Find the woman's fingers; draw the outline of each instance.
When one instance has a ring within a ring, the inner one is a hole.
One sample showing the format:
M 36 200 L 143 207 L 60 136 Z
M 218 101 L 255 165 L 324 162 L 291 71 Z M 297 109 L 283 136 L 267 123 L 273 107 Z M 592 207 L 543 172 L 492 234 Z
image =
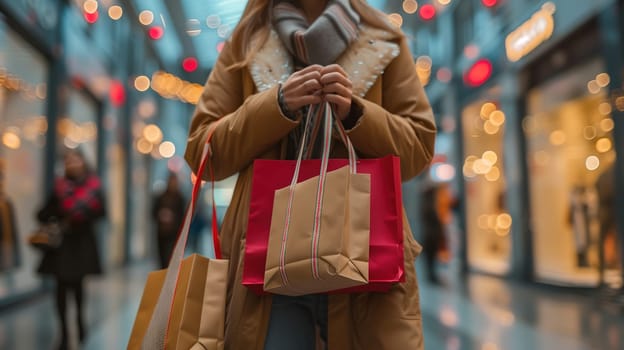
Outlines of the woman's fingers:
M 303 74 L 301 74 L 293 75 L 291 82 L 292 84 L 296 86 L 301 84 L 306 81 L 315 80 L 320 82 L 321 76 L 320 72 L 316 71 L 312 72 L 310 72 Z
M 329 85 L 334 83 L 338 83 L 350 88 L 352 87 L 352 83 L 350 79 L 345 75 L 342 74 L 338 72 L 330 72 L 320 77 L 320 83 L 325 86 L 325 85 Z
M 298 87 L 299 90 L 302 90 L 300 95 L 314 94 L 318 93 L 318 91 L 322 89 L 322 86 L 318 79 L 310 79 L 303 81 Z
M 352 83 L 351 81 L 342 67 L 336 64 L 334 64 L 324 67 L 320 71 L 321 76 L 320 81 L 322 87 L 323 95 L 323 99 L 333 105 L 339 119 L 343 120 L 347 117 L 351 107 L 352 99 Z
M 333 64 L 323 67 L 321 67 L 320 70 L 321 75 L 326 75 L 330 73 L 335 72 L 346 77 L 347 75 L 346 71 L 339 65 L 337 64 Z
M 313 104 L 317 104 L 325 101 L 333 103 L 339 118 L 344 119 L 350 110 L 352 95 L 352 83 L 344 70 L 340 65 L 333 64 L 324 67 L 319 65 L 312 65 L 304 68 L 292 74 L 282 86 L 282 91 L 284 102 L 289 110 L 295 111 L 306 105 Z
M 322 87 L 320 81 L 321 75 L 320 73 L 321 65 L 311 65 L 292 74 L 282 86 L 282 91 L 284 102 L 289 110 L 295 111 L 308 104 L 316 104 L 322 102 L 322 98 L 320 97 Z
M 314 64 L 306 67 L 294 73 L 293 74 L 293 75 L 302 74 L 306 74 L 312 72 L 319 72 L 319 74 L 324 67 L 320 65 L 316 64 Z
M 348 87 L 340 83 L 330 83 L 332 84 L 324 85 L 322 89 L 323 93 L 323 94 L 327 95 L 332 94 L 336 94 L 341 96 L 350 98 L 352 94 L 352 90 Z

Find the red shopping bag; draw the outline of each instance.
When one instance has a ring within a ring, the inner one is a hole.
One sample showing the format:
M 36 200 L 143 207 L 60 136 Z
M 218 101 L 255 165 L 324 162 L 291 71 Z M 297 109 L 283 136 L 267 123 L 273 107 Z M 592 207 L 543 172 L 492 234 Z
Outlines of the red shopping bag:
M 400 161 L 398 157 L 390 156 L 379 159 L 361 159 L 357 161 L 357 173 L 370 174 L 371 184 L 369 274 L 369 284 L 336 291 L 337 292 L 354 292 L 387 291 L 395 283 L 404 281 L 403 236 L 403 227 Z M 296 160 L 256 160 L 254 164 L 250 207 L 246 240 L 242 283 L 256 293 L 263 294 L 263 288 L 267 250 L 275 191 L 290 185 L 296 166 Z M 320 159 L 302 161 L 298 182 L 301 182 L 318 175 L 321 164 Z M 328 172 L 348 165 L 348 159 L 330 159 L 328 166 Z

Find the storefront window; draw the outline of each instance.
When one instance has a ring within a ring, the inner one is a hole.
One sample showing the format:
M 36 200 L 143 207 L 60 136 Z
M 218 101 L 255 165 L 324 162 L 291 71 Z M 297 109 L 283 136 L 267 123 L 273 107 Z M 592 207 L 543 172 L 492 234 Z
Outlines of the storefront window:
M 509 261 L 511 253 L 511 242 L 510 238 L 511 218 L 506 208 L 505 187 L 505 178 L 503 170 L 503 143 L 505 120 L 505 114 L 501 111 L 497 99 L 484 99 L 473 103 L 464 108 L 462 115 L 464 147 L 464 159 L 463 172 L 465 180 L 466 216 L 466 233 L 468 262 L 471 268 L 495 274 L 506 274 L 509 270 Z
M 60 155 L 65 148 L 75 149 L 79 149 L 85 154 L 88 164 L 95 169 L 97 160 L 97 135 L 98 131 L 96 122 L 98 113 L 97 105 L 94 99 L 84 92 L 76 89 L 70 89 L 67 107 L 67 112 L 65 116 L 59 120 L 58 124 Z
M 45 138 L 48 126 L 47 120 L 44 115 L 46 104 L 46 84 L 48 64 L 44 57 L 8 27 L 4 22 L 0 21 L 0 131 L 1 135 L 0 158 L 0 245 L 0 299 L 29 291 L 39 286 L 39 279 L 34 273 L 39 255 L 25 244 L 26 238 L 36 227 L 35 214 L 45 199 L 43 173 Z
M 605 88 L 609 85 L 609 79 L 600 60 L 595 60 L 570 70 L 532 89 L 528 96 L 528 116 L 524 121 L 523 126 L 527 139 L 527 159 L 529 174 L 535 274 L 538 279 L 554 283 L 585 286 L 594 286 L 600 284 L 601 268 L 604 272 L 605 283 L 620 284 L 613 202 L 613 165 L 616 157 L 611 133 L 614 124 L 611 118 L 611 108 Z

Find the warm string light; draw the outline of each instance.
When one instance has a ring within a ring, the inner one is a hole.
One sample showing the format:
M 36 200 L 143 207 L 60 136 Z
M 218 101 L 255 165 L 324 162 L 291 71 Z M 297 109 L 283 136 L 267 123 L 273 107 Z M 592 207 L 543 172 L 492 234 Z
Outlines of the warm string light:
M 150 79 L 146 76 L 142 75 L 135 78 L 134 83 L 134 85 L 135 89 L 141 92 L 147 91 L 150 87 Z
M 413 0 L 404 0 L 402 5 L 403 9 L 404 12 L 408 14 L 413 14 L 417 11 L 418 7 L 418 5 L 417 1 Z
M 403 23 L 403 19 L 401 15 L 397 13 L 393 13 L 388 15 L 388 18 L 391 23 L 398 27 L 401 27 Z
M 178 99 L 187 103 L 196 104 L 199 100 L 203 91 L 203 87 L 202 85 L 185 81 L 169 73 L 158 71 L 152 77 L 151 84 L 151 88 L 161 96 L 161 97 L 171 99 Z
M 94 0 L 86 0 L 83 4 L 83 10 L 85 13 L 92 14 L 98 11 L 98 2 Z
M 31 100 L 37 98 L 41 100 L 45 99 L 47 95 L 47 87 L 45 83 L 33 85 L 23 80 L 17 76 L 11 74 L 6 71 L 6 69 L 0 68 L 0 89 L 4 89 L 10 92 L 16 93 L 20 93 L 24 99 Z
M 143 10 L 145 11 L 140 12 L 139 17 L 139 21 L 142 25 L 147 26 L 151 25 L 152 24 L 154 20 L 154 13 L 148 10 Z
M 114 5 L 109 8 L 108 13 L 109 17 L 113 20 L 120 20 L 123 15 L 123 8 L 117 5 Z
M 419 56 L 416 61 L 416 71 L 420 81 L 423 86 L 427 86 L 430 81 L 432 66 L 433 64 L 431 58 L 428 56 Z
M 499 159 L 498 155 L 493 151 L 489 150 L 486 151 L 479 157 L 472 155 L 467 157 L 464 162 L 463 169 L 463 173 L 466 178 L 473 178 L 479 175 L 481 175 L 487 180 L 491 182 L 495 182 L 499 180 L 501 176 L 501 171 L 498 165 Z

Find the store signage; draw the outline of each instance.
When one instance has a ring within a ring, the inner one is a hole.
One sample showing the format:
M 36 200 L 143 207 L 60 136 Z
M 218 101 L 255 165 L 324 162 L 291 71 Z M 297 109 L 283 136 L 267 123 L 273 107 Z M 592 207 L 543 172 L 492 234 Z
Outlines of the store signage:
M 510 61 L 514 62 L 519 60 L 528 54 L 552 36 L 554 29 L 554 20 L 553 15 L 555 11 L 554 5 L 549 3 L 548 6 L 543 6 L 541 10 L 536 13 L 526 22 L 507 36 L 505 43 L 507 56 Z

